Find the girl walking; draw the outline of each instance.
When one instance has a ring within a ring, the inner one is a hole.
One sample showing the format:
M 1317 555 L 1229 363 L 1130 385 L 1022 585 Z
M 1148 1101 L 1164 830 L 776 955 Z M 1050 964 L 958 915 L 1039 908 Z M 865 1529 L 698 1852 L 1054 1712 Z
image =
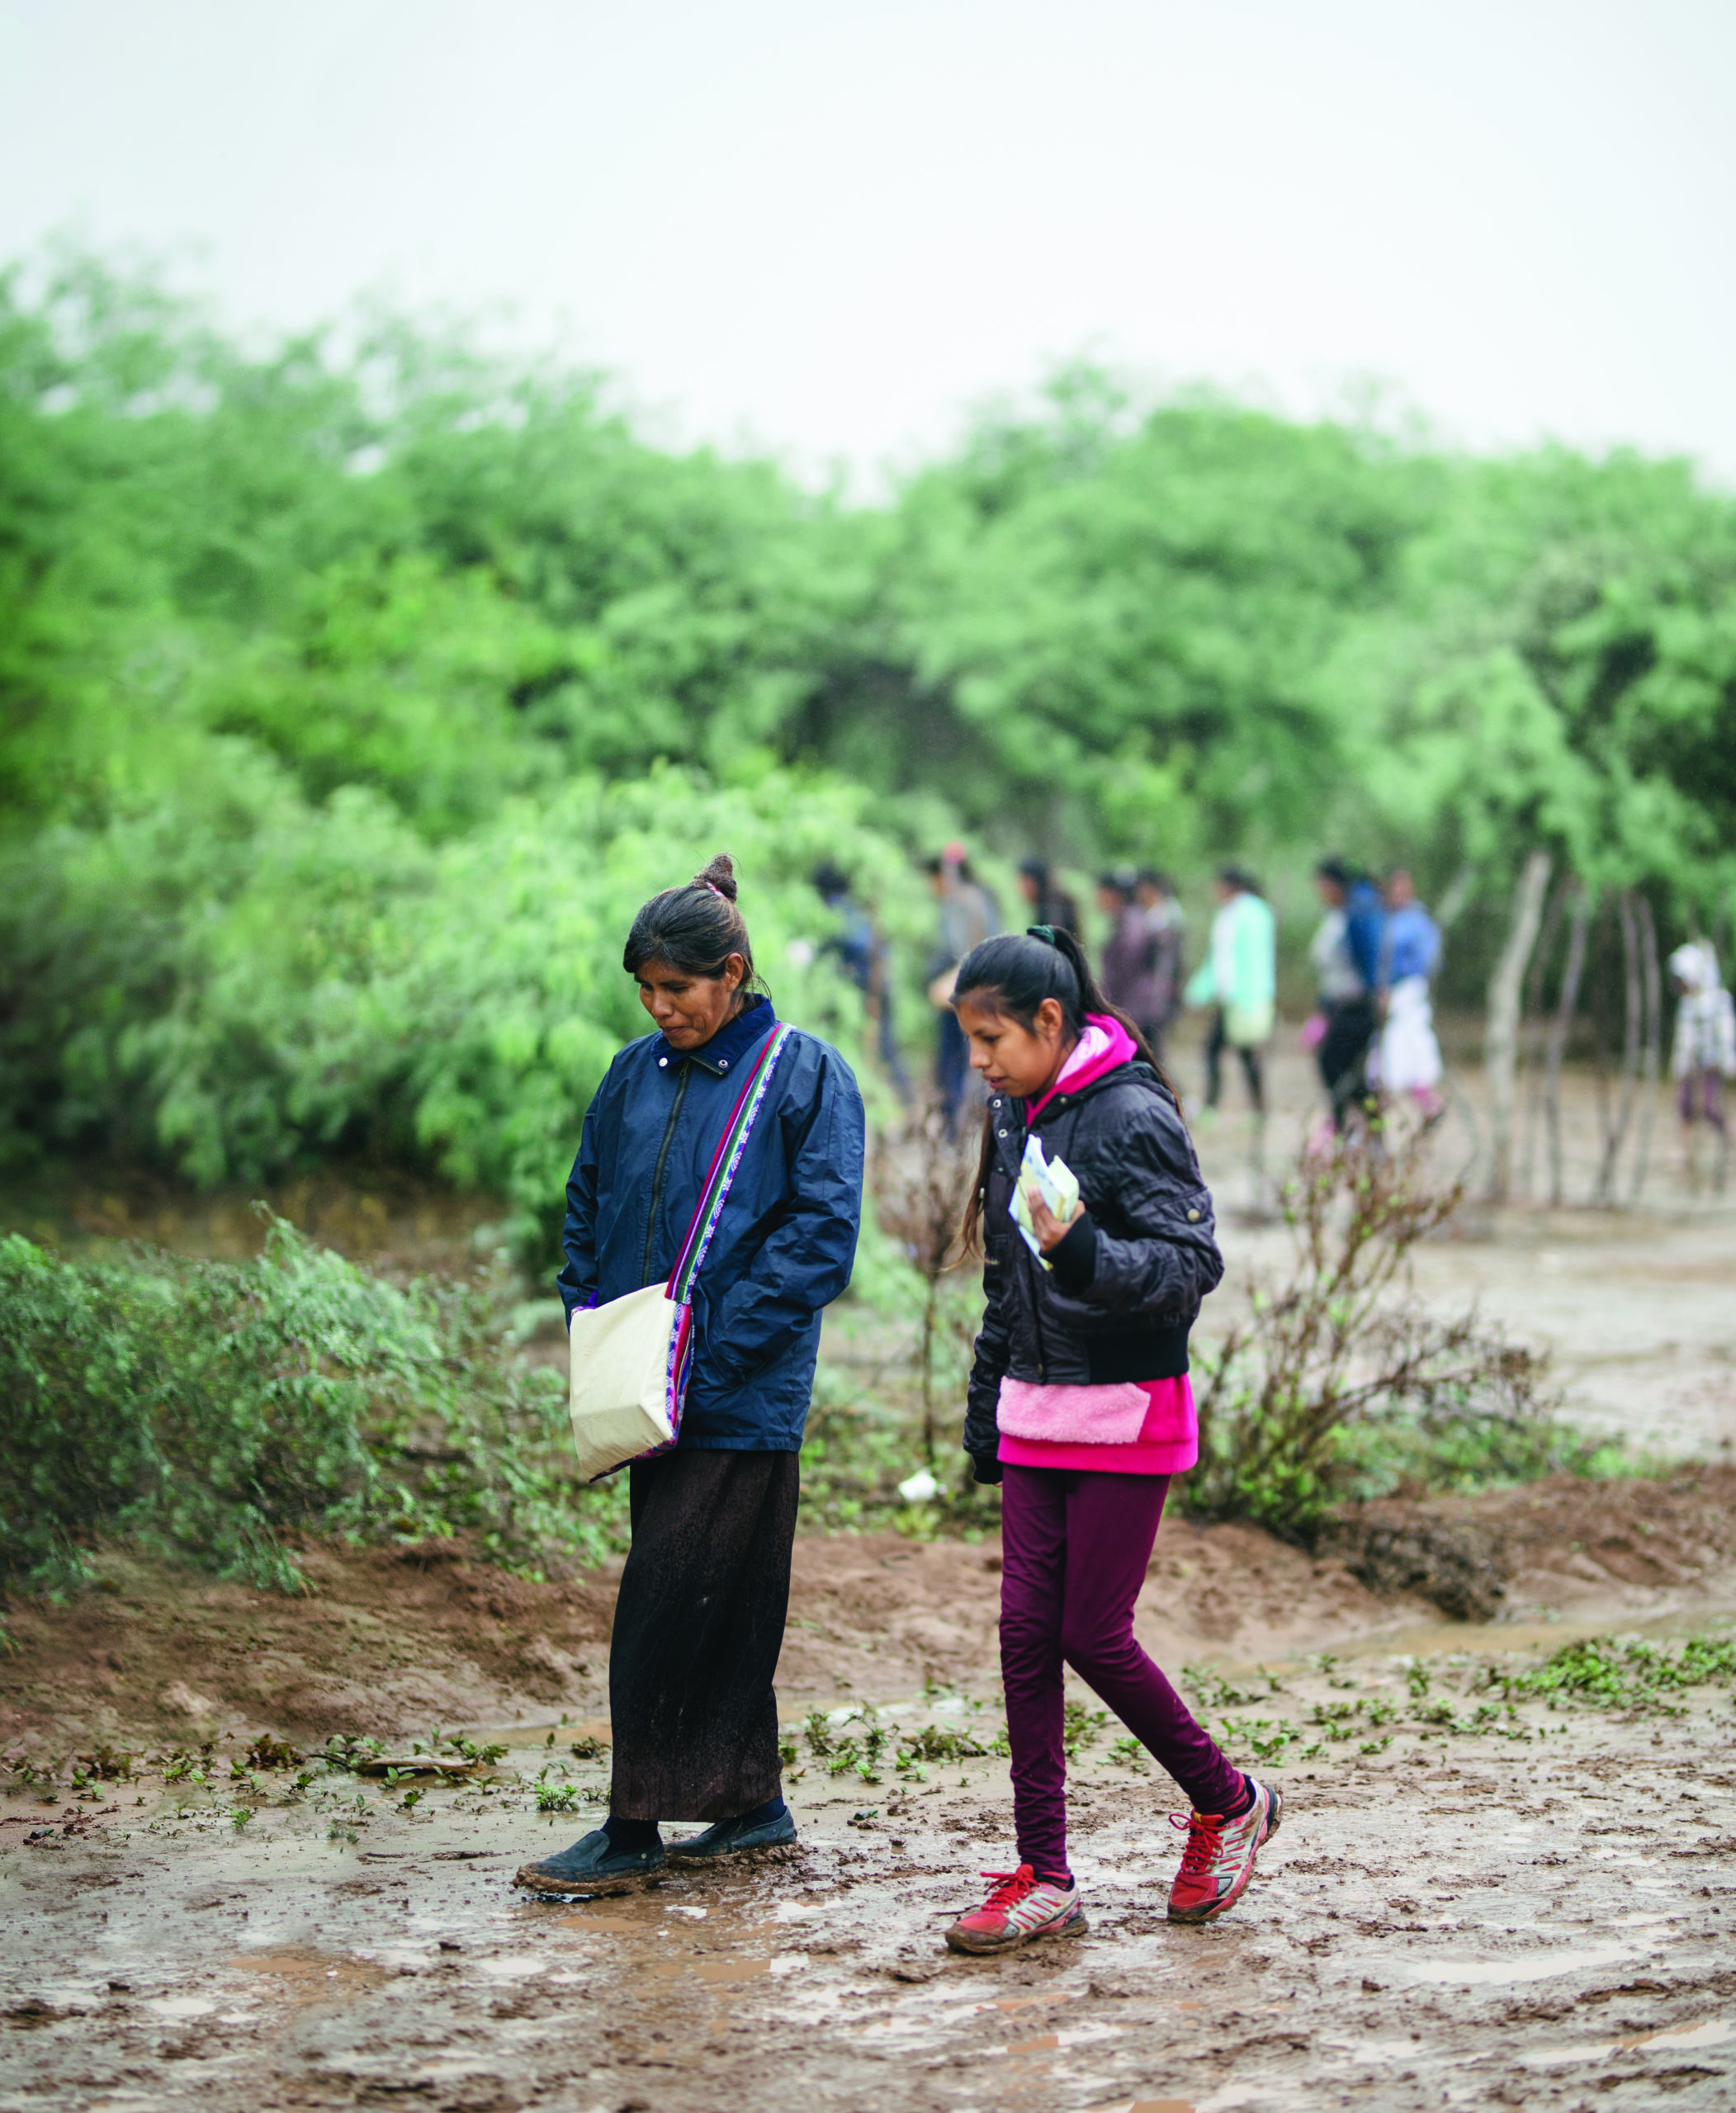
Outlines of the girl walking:
M 849 1066 L 826 1043 L 796 1031 L 783 1042 L 693 1293 L 696 1347 L 678 1439 L 672 1449 L 630 1463 L 631 1545 L 620 1583 L 609 1657 L 613 1773 L 608 1820 L 570 1848 L 523 1866 L 516 1882 L 539 1893 L 621 1892 L 637 1887 L 670 1860 L 698 1865 L 793 1842 L 796 1831 L 781 1794 L 773 1676 L 785 1628 L 802 1439 L 824 1307 L 846 1288 L 858 1235 L 863 1155 L 863 1106 Z M 567 1312 L 615 1299 L 670 1274 L 740 1093 L 778 1027 L 769 996 L 754 990 L 756 977 L 731 860 L 721 855 L 688 885 L 660 893 L 634 919 L 623 957 L 655 1030 L 622 1049 L 590 1104 L 568 1188 L 561 1291 Z M 712 1822 L 698 1835 L 665 1846 L 660 1827 L 670 1819 Z
M 1224 1912 L 1241 1894 L 1282 1813 L 1280 1794 L 1232 1766 L 1133 1636 L 1131 1622 L 1171 1481 L 1197 1458 L 1197 1428 L 1187 1376 L 1187 1336 L 1202 1299 L 1222 1278 L 1211 1204 L 1173 1094 L 1133 1025 L 1105 1001 L 1071 934 L 1038 925 L 977 946 L 960 966 L 953 1000 L 974 1066 L 990 1090 L 979 1181 L 964 1229 L 985 1250 L 986 1310 L 971 1379 L 965 1439 L 978 1482 L 1003 1483 L 1002 1666 L 1010 1743 L 1018 1867 L 946 1933 L 953 1950 L 994 1953 L 1086 1926 L 1066 1845 L 1063 1667 L 1069 1663 L 1176 1780 L 1191 1803 L 1185 1848 L 1168 1901 L 1171 1920 L 1199 1923 Z M 1028 1137 L 1076 1175 L 1081 1201 L 1063 1223 L 1020 1174 Z M 1012 1216 L 1020 1184 L 1029 1206 L 1029 1241 Z

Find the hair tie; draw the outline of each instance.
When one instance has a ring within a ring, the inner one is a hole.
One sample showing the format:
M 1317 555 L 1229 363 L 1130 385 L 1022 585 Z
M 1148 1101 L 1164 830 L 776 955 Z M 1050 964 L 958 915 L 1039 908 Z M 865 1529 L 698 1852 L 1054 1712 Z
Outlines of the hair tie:
M 727 900 L 723 895 L 722 891 L 714 882 L 701 876 L 698 884 L 722 900 Z
M 1057 945 L 1054 928 L 1048 924 L 1029 925 L 1026 935 L 1035 938 L 1052 948 L 1057 948 Z

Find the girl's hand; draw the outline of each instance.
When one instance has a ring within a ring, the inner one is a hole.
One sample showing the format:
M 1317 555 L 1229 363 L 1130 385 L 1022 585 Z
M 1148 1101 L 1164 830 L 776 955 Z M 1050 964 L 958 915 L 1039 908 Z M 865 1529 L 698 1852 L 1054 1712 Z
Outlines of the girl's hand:
M 1061 1242 L 1073 1223 L 1084 1215 L 1085 1207 L 1082 1199 L 1077 1203 L 1070 1217 L 1064 1222 L 1057 1218 L 1044 1203 L 1036 1185 L 1033 1184 L 1027 1186 L 1024 1195 L 1031 1213 L 1032 1227 L 1043 1252 L 1048 1254 Z

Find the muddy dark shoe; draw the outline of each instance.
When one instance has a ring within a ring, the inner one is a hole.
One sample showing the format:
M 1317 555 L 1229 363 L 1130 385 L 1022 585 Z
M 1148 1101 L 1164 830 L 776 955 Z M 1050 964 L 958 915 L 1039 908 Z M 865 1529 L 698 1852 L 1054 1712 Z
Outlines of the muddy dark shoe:
M 517 1872 L 514 1884 L 545 1894 L 613 1894 L 633 1891 L 661 1870 L 667 1858 L 663 1846 L 634 1851 L 612 1848 L 608 1832 L 598 1828 L 563 1852 L 526 1865 Z
M 795 1846 L 797 1836 L 792 1814 L 787 1808 L 773 1819 L 752 1825 L 740 1818 L 717 1822 L 697 1836 L 670 1846 L 667 1853 L 672 1864 L 712 1864 L 743 1854 L 781 1851 Z

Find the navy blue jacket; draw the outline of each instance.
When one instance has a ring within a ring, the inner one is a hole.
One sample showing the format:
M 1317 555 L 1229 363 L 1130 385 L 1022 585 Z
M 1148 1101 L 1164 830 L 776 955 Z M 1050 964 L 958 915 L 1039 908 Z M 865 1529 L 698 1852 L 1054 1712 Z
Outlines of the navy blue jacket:
M 799 1450 L 810 1399 L 823 1308 L 843 1293 L 849 1279 L 859 1226 L 864 1137 L 863 1106 L 850 1068 L 827 1043 L 797 1030 L 782 1052 L 693 1291 L 695 1349 L 679 1444 L 707 1449 Z M 738 1092 L 745 1063 L 776 1023 L 770 1001 L 760 998 L 698 1051 L 676 1052 L 657 1033 L 631 1042 L 619 1052 L 589 1107 L 569 1184 L 560 1289 L 566 1310 L 609 1301 L 669 1275 Z
M 1345 902 L 1346 946 L 1367 991 L 1373 992 L 1380 981 L 1379 968 L 1386 912 L 1380 896 L 1369 882 L 1360 880 L 1351 885 Z

